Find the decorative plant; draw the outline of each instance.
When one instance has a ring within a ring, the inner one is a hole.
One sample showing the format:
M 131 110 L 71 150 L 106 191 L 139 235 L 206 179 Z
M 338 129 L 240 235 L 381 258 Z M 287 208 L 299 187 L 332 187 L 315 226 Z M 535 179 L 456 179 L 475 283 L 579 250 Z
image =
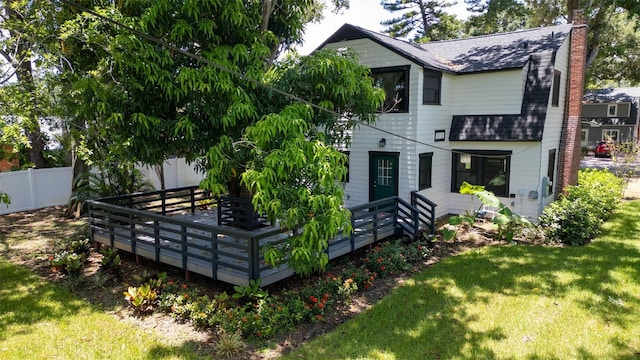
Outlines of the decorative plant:
M 66 251 L 63 251 L 49 258 L 50 264 L 54 271 L 60 271 L 64 274 L 74 277 L 78 276 L 82 273 L 83 269 L 83 265 L 85 261 L 84 255 Z
M 245 303 L 251 303 L 264 298 L 268 296 L 268 292 L 260 287 L 261 285 L 261 279 L 255 280 L 251 279 L 248 286 L 234 286 L 235 293 L 231 296 L 235 299 L 238 299 Z
M 472 195 L 479 199 L 484 206 L 488 206 L 495 209 L 495 215 L 492 221 L 498 227 L 497 238 L 512 241 L 516 230 L 520 227 L 525 226 L 532 226 L 529 220 L 513 212 L 490 191 L 485 190 L 483 186 L 472 185 L 464 181 L 460 188 L 460 193 Z M 475 223 L 478 211 L 472 214 L 468 214 L 453 216 L 448 220 L 451 227 L 443 229 L 443 235 L 446 240 L 454 239 L 457 235 L 460 226 L 470 226 Z
M 106 248 L 100 251 L 103 256 L 100 265 L 99 270 L 107 276 L 107 280 L 110 278 L 119 278 L 120 272 L 121 259 L 117 252 L 117 248 Z
M 88 257 L 91 251 L 91 247 L 89 243 L 89 239 L 87 238 L 83 238 L 85 239 L 77 240 L 73 240 L 70 245 L 70 251 L 77 254 L 82 255 L 86 258 Z
M 125 298 L 129 303 L 136 313 L 140 315 L 150 313 L 154 311 L 157 304 L 157 300 L 158 296 L 157 292 L 151 288 L 150 284 L 144 284 L 138 288 L 129 286 L 127 292 L 124 292 Z

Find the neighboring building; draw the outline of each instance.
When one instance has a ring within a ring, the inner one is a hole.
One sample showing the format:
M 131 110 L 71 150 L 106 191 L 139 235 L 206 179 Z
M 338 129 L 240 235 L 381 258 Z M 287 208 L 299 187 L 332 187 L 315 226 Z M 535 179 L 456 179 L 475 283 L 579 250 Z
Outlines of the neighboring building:
M 628 142 L 638 140 L 638 125 L 640 118 L 640 114 L 638 110 L 640 99 L 640 88 L 636 87 L 632 88 L 618 88 L 594 90 L 585 94 L 582 109 L 582 123 L 581 146 L 591 151 L 600 140 L 614 140 L 618 142 Z
M 321 48 L 352 48 L 358 53 L 361 63 L 371 67 L 375 84 L 387 91 L 387 103 L 374 128 L 360 127 L 354 133 L 349 152 L 350 174 L 345 193 L 346 206 L 351 206 L 393 195 L 408 199 L 411 191 L 416 190 L 437 204 L 436 217 L 478 209 L 480 202 L 458 192 L 462 181 L 486 186 L 514 211 L 535 220 L 563 186 L 577 181 L 580 147 L 580 119 L 587 29 L 585 25 L 560 25 L 517 32 L 422 44 L 409 43 L 351 25 L 346 24 L 325 41 Z

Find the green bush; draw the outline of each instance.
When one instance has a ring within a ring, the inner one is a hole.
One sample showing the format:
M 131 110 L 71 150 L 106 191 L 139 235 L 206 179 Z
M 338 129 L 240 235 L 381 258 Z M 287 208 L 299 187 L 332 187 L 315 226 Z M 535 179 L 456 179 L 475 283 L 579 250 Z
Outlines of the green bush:
M 618 205 L 623 191 L 623 180 L 606 170 L 585 169 L 579 172 L 578 185 L 565 187 L 565 194 L 558 200 L 546 207 L 539 219 L 539 223 L 545 233 L 548 240 L 573 245 L 580 245 L 584 244 L 597 235 L 600 225 L 608 218 Z

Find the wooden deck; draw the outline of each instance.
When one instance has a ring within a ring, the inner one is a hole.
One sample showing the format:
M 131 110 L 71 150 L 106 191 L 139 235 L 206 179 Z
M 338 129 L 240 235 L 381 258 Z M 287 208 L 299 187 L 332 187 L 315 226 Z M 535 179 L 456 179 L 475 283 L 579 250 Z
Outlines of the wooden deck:
M 217 208 L 204 209 L 197 203 L 212 202 L 212 198 L 197 188 L 178 189 L 91 201 L 89 207 L 92 239 L 98 243 L 117 248 L 130 253 L 183 269 L 188 273 L 192 272 L 235 285 L 248 285 L 250 279 L 261 278 L 263 287 L 293 275 L 292 271 L 285 266 L 274 268 L 265 263 L 260 248 L 266 244 L 282 244 L 292 233 L 271 225 L 250 231 L 218 224 Z M 419 224 L 419 214 L 416 208 L 396 197 L 392 197 L 351 208 L 353 233 L 348 236 L 339 236 L 329 242 L 327 252 L 331 260 L 395 234 L 406 234 L 411 236 L 417 233 Z

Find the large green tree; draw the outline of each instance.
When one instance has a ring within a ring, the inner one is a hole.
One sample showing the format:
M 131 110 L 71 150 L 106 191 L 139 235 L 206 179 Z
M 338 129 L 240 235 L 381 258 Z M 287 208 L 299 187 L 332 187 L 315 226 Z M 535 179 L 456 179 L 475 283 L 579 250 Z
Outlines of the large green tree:
M 20 129 L 19 136 L 12 136 L 13 145 L 20 141 L 28 147 L 29 159 L 37 169 L 45 166 L 46 162 L 44 157 L 45 141 L 40 122 L 49 115 L 50 103 L 48 94 L 43 85 L 42 80 L 45 70 L 39 65 L 46 62 L 52 39 L 50 35 L 52 23 L 53 6 L 49 2 L 21 0 L 1 0 L 0 5 L 0 67 L 2 73 L 0 81 L 2 96 L 0 100 L 0 113 L 4 118 L 5 124 Z M 7 133 L 17 134 L 6 129 L 1 131 L 5 138 L 9 137 Z
M 453 15 L 447 13 L 447 9 L 455 4 L 444 0 L 385 0 L 380 2 L 383 8 L 394 14 L 398 14 L 395 17 L 381 22 L 381 24 L 388 27 L 383 31 L 393 37 L 408 38 L 415 42 L 421 42 L 453 39 L 461 36 L 461 22 Z
M 368 71 L 350 52 L 320 52 L 308 57 L 294 57 L 282 62 L 274 61 L 281 52 L 301 41 L 305 24 L 317 18 L 319 4 L 312 0 L 255 0 L 207 1 L 140 0 L 127 2 L 123 8 L 109 7 L 86 13 L 68 25 L 65 40 L 81 39 L 82 47 L 100 49 L 105 55 L 96 62 L 96 66 L 74 83 L 79 95 L 92 100 L 84 110 L 95 115 L 99 137 L 107 133 L 109 153 L 115 152 L 148 164 L 159 164 L 169 156 L 178 155 L 199 163 L 206 172 L 206 178 L 200 185 L 218 195 L 227 192 L 252 196 L 255 208 L 295 233 L 285 247 L 269 249 L 267 258 L 275 263 L 285 258 L 299 272 L 307 273 L 323 267 L 327 260 L 324 250 L 329 239 L 341 230 L 348 231 L 350 225 L 348 213 L 343 207 L 341 179 L 345 175 L 344 157 L 335 147 L 349 140 L 345 137 L 358 121 L 370 122 L 384 95 L 373 87 Z M 114 21 L 108 22 L 97 15 L 105 16 Z

